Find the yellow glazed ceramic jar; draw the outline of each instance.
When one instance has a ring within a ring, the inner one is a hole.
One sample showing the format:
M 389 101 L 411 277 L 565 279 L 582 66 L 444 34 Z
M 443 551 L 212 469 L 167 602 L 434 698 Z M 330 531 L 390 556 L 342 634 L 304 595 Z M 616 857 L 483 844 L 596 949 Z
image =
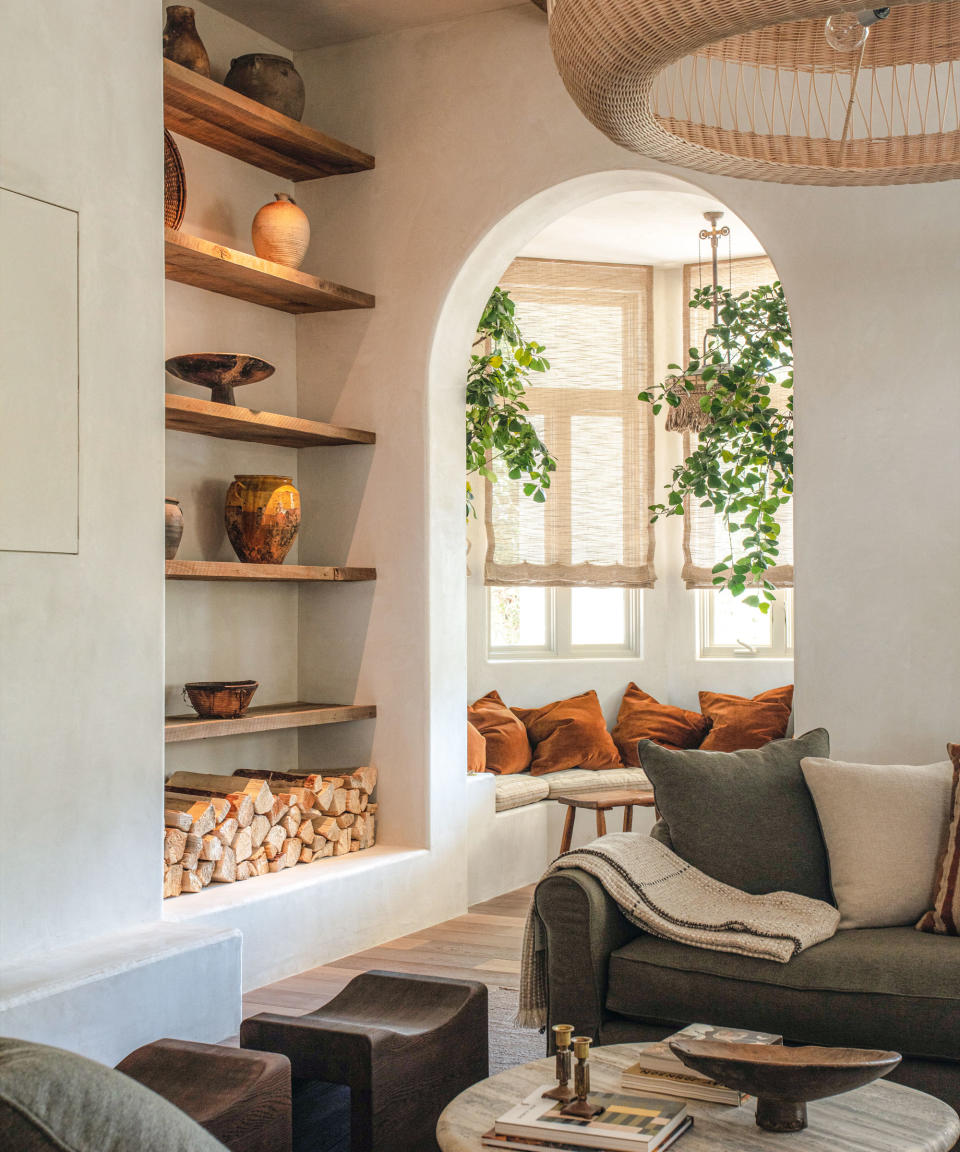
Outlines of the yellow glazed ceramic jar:
M 225 509 L 225 522 L 228 538 L 238 557 L 243 562 L 281 564 L 295 541 L 301 517 L 300 495 L 289 477 L 266 475 L 237 475 L 228 490 Z

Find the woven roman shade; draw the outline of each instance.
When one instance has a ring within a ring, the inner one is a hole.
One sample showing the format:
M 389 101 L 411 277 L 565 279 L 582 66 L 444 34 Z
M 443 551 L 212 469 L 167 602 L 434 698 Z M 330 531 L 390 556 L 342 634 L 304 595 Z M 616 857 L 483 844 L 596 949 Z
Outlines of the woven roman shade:
M 700 501 L 687 498 L 684 507 L 684 529 L 682 578 L 688 588 L 713 588 L 713 567 L 732 551 L 721 517 L 710 507 L 701 507 Z M 698 287 L 711 285 L 713 281 L 712 265 L 705 263 L 684 266 L 684 354 L 691 347 L 703 348 L 705 332 L 713 323 L 712 310 L 687 308 L 686 303 Z M 779 279 L 773 265 L 766 256 L 721 263 L 719 278 L 723 287 L 729 287 L 736 295 L 763 285 L 771 285 Z M 777 588 L 792 588 L 794 579 L 793 558 L 793 501 L 781 507 L 776 517 L 781 526 L 778 565 L 766 573 L 766 579 Z M 784 406 L 790 392 L 774 385 L 771 389 L 771 399 L 779 408 Z M 684 433 L 683 452 L 686 459 L 696 447 L 696 435 Z
M 517 304 L 517 320 L 526 338 L 544 343 L 551 368 L 525 394 L 532 420 L 558 462 L 545 503 L 539 505 L 523 494 L 522 483 L 504 477 L 487 487 L 486 512 L 488 547 L 484 581 L 489 585 L 652 587 L 655 581 L 653 529 L 648 509 L 653 493 L 654 428 L 648 407 L 636 398 L 652 379 L 652 268 L 641 266 L 526 259 L 517 259 L 500 281 Z

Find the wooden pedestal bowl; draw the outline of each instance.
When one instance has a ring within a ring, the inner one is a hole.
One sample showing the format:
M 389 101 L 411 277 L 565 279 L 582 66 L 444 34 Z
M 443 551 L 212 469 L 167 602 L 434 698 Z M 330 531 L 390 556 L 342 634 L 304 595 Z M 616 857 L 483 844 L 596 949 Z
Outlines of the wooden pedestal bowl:
M 184 698 L 203 719 L 235 719 L 244 715 L 259 685 L 257 681 L 249 680 L 232 682 L 197 682 L 185 684 L 183 691 Z
M 211 401 L 235 406 L 234 387 L 265 380 L 275 372 L 275 367 L 266 361 L 254 356 L 243 354 L 227 354 L 197 353 L 172 357 L 165 362 L 165 369 L 172 375 L 189 383 L 211 388 Z
M 816 1046 L 788 1047 L 781 1045 L 739 1044 L 705 1040 L 679 1040 L 670 1042 L 670 1048 L 682 1063 L 722 1085 L 757 1097 L 757 1126 L 772 1132 L 796 1132 L 807 1127 L 807 1102 L 843 1093 L 865 1085 L 891 1072 L 901 1061 L 900 1054 L 888 1051 L 820 1047 Z

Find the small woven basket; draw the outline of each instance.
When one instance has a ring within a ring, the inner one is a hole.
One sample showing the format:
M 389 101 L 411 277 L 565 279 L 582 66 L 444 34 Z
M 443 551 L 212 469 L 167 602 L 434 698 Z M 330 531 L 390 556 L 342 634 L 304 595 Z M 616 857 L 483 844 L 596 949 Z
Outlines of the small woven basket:
M 257 681 L 250 680 L 235 682 L 199 682 L 185 684 L 183 691 L 184 699 L 193 707 L 200 717 L 207 719 L 234 719 L 244 715 L 259 685 Z
M 176 229 L 180 227 L 184 214 L 186 202 L 186 188 L 184 167 L 178 148 L 169 131 L 164 130 L 164 218 L 165 226 Z

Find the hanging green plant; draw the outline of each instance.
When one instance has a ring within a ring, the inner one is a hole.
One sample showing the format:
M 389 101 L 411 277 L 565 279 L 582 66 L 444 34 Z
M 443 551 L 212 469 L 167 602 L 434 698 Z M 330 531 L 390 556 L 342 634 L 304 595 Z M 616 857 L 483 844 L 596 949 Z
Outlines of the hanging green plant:
M 689 307 L 718 311 L 716 322 L 707 331 L 704 350 L 690 348 L 688 366 L 669 365 L 678 374 L 639 396 L 657 414 L 665 407 L 677 410 L 688 396 L 700 391 L 699 406 L 707 420 L 697 431 L 697 445 L 687 459 L 674 469 L 666 503 L 651 505 L 652 519 L 684 514 L 685 500 L 697 500 L 721 517 L 730 543 L 730 553 L 714 567 L 714 586 L 723 587 L 766 614 L 776 592 L 765 574 L 778 563 L 781 526 L 776 518 L 780 507 L 790 501 L 793 491 L 793 357 L 790 319 L 782 287 L 778 282 L 736 295 L 729 290 L 710 286 L 696 290 Z M 774 385 L 787 392 L 786 402 L 778 406 L 770 396 Z
M 523 493 L 537 502 L 544 502 L 556 462 L 543 442 L 528 414 L 529 408 L 523 399 L 533 373 L 545 373 L 549 368 L 544 346 L 523 336 L 516 322 L 516 306 L 508 292 L 498 287 L 489 298 L 478 326 L 474 348 L 467 376 L 466 399 L 466 475 L 478 475 L 495 483 L 498 478 L 494 463 L 505 469 L 510 479 L 523 482 Z M 467 516 L 473 512 L 473 489 L 467 480 Z

